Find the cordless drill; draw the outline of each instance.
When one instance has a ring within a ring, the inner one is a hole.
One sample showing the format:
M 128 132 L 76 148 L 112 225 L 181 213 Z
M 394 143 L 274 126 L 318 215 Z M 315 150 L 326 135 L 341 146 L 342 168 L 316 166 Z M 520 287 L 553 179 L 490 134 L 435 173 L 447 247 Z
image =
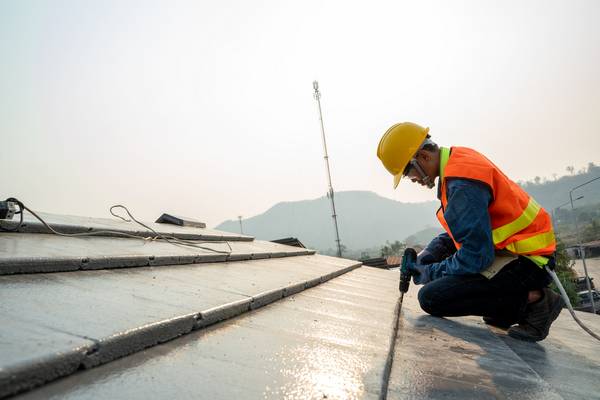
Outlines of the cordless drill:
M 410 267 L 415 264 L 417 259 L 417 255 L 416 251 L 412 248 L 406 248 L 403 255 L 401 267 L 400 271 L 400 275 L 399 290 L 402 296 L 408 291 L 410 283 L 411 276 Z

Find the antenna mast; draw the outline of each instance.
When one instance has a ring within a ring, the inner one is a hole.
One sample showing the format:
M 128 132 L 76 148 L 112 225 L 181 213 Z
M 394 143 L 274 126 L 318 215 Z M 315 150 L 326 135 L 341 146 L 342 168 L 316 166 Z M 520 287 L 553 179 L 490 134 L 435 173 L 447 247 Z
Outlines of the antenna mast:
M 240 234 L 244 234 L 243 230 L 242 221 L 242 216 L 238 216 L 239 223 L 240 227 Z
M 331 202 L 332 216 L 333 219 L 336 237 L 337 251 L 337 256 L 342 258 L 342 252 L 337 221 L 337 216 L 335 207 L 334 196 L 334 191 L 332 185 L 331 175 L 326 140 L 324 127 L 320 100 L 321 94 L 319 91 L 318 82 L 314 80 L 313 84 L 314 92 L 314 97 L 317 102 L 318 106 L 320 123 L 321 128 L 323 145 L 324 149 L 324 158 L 326 166 L 327 175 L 328 181 L 328 196 Z

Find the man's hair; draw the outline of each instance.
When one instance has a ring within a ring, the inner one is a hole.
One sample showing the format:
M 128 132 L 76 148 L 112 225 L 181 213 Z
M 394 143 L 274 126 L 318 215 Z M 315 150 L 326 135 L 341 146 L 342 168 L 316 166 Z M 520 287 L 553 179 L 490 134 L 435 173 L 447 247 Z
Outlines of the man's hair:
M 421 149 L 433 152 L 437 151 L 439 148 L 439 147 L 436 143 L 431 140 L 430 139 L 431 135 L 427 134 L 426 138 L 423 144 L 422 143 Z

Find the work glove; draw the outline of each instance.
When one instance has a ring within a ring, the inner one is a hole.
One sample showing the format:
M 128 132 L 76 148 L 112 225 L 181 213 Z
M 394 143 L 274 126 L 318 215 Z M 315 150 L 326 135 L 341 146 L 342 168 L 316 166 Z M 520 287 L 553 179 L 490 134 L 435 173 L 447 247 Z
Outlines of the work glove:
M 429 264 L 441 261 L 439 256 L 438 258 L 438 256 L 427 249 L 425 249 L 418 253 L 417 258 L 417 264 Z
M 442 233 L 436 237 L 427 245 L 425 249 L 420 252 L 417 257 L 417 264 L 430 264 L 439 262 L 451 256 L 456 250 L 454 243 L 447 233 Z
M 417 263 L 409 265 L 409 270 L 413 278 L 413 282 L 418 285 L 425 284 L 431 281 L 431 276 L 430 265 L 422 265 Z

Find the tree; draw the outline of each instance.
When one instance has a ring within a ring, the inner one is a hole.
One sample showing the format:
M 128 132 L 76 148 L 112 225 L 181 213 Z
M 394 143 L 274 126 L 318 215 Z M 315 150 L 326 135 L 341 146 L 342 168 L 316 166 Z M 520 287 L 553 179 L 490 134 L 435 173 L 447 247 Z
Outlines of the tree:
M 589 162 L 587 167 L 587 171 L 588 173 L 593 172 L 594 169 L 597 168 L 597 167 L 594 162 Z
M 538 176 L 537 175 L 534 179 L 535 184 L 538 185 L 540 184 L 541 178 Z
M 567 166 L 566 168 L 567 172 L 568 172 L 572 175 L 574 171 L 574 167 L 572 166 Z
M 391 255 L 391 248 L 387 245 L 385 245 L 381 247 L 380 254 L 381 257 L 387 257 Z
M 576 286 L 574 281 L 577 275 L 572 268 L 575 262 L 571 260 L 566 251 L 564 243 L 559 239 L 557 239 L 557 243 L 555 257 L 555 272 L 567 294 L 572 305 L 575 306 L 578 304 L 579 300 L 576 289 Z M 560 293 L 556 285 L 552 282 L 551 287 L 556 293 L 560 294 Z
M 584 242 L 594 241 L 600 239 L 600 224 L 595 219 L 591 219 L 591 224 L 583 229 L 582 240 Z
M 396 240 L 395 242 L 391 243 L 388 242 L 390 241 L 386 241 L 386 245 L 382 246 L 380 251 L 381 257 L 396 256 L 400 256 L 405 247 L 406 247 L 405 244 L 400 242 Z
M 340 244 L 340 250 L 342 254 L 342 257 L 348 250 L 347 246 L 343 245 L 345 244 Z

